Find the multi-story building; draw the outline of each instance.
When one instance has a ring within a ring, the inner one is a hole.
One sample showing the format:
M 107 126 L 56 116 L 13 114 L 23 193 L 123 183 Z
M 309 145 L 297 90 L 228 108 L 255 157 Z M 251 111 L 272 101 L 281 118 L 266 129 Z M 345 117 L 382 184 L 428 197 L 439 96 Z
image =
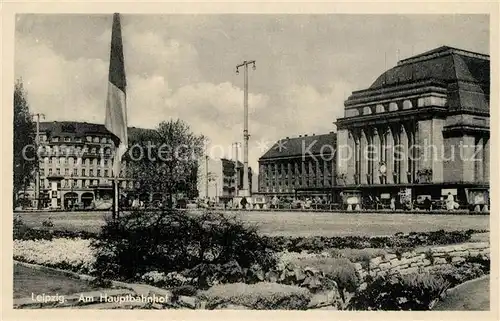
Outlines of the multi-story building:
M 112 176 L 112 163 L 114 151 L 114 146 L 111 133 L 101 124 L 64 121 L 66 122 L 40 122 L 40 142 L 39 163 L 40 185 L 40 201 L 42 207 L 49 207 L 51 181 L 57 182 L 58 195 L 57 200 L 58 207 L 66 208 L 75 204 L 80 204 L 84 207 L 89 207 L 95 201 L 111 198 L 112 192 L 111 180 Z M 132 190 L 135 186 L 131 180 L 120 180 L 122 191 Z M 33 199 L 35 196 L 33 182 L 26 193 Z M 142 130 L 138 128 L 129 128 L 129 133 Z
M 414 199 L 419 195 L 430 195 L 433 199 L 445 197 L 451 194 L 461 203 L 465 203 L 470 195 L 465 195 L 468 190 L 489 188 L 489 158 L 490 150 L 489 127 L 490 61 L 487 55 L 446 47 L 441 47 L 398 62 L 397 66 L 384 72 L 368 89 L 353 92 L 345 103 L 345 116 L 336 121 L 338 147 L 337 164 L 340 189 L 355 191 L 361 196 L 386 197 L 404 194 Z
M 236 176 L 235 161 L 223 158 L 219 159 L 207 159 L 204 158 L 199 161 L 198 171 L 198 193 L 200 198 L 205 199 L 210 199 L 215 201 L 226 202 L 237 196 L 236 192 L 243 189 L 243 164 L 238 160 L 237 170 L 238 176 Z M 254 185 L 252 184 L 254 175 L 251 167 L 249 167 L 249 186 L 251 191 L 254 191 Z M 208 182 L 207 179 L 207 165 L 208 167 Z M 208 183 L 208 196 L 207 193 L 207 181 Z M 238 189 L 236 189 L 236 185 L 238 185 Z
M 305 135 L 291 138 L 287 137 L 276 142 L 259 160 L 259 193 L 268 196 L 297 197 L 303 196 L 306 197 L 320 196 L 325 198 L 331 202 L 334 198 L 333 187 L 335 184 L 336 161 L 335 157 L 336 143 L 336 135 L 333 131 L 327 134 L 317 135 Z

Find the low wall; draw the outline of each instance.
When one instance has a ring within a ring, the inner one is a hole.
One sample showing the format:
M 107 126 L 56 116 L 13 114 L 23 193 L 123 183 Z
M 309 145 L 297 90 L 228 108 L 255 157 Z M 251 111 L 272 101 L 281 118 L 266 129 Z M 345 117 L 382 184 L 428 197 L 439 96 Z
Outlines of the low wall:
M 362 281 L 369 275 L 373 277 L 380 276 L 384 276 L 393 272 L 397 272 L 404 274 L 429 271 L 440 266 L 463 262 L 470 256 L 476 257 L 478 255 L 486 259 L 490 259 L 490 244 L 487 242 L 477 242 L 473 243 L 466 243 L 455 245 L 433 247 L 402 253 L 399 257 L 395 254 L 388 254 L 373 258 L 363 266 L 361 263 L 356 263 L 356 269 Z

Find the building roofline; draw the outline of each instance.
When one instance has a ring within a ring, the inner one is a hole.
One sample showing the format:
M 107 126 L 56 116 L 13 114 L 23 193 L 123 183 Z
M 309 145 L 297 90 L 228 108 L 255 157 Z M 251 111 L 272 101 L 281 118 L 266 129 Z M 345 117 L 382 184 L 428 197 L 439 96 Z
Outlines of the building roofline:
M 421 54 L 416 55 L 405 59 L 400 60 L 397 64 L 397 66 L 428 60 L 447 55 L 456 54 L 473 58 L 481 59 L 490 61 L 490 56 L 485 54 L 480 53 L 462 49 L 452 47 L 448 46 L 442 46 L 435 49 L 430 50 Z

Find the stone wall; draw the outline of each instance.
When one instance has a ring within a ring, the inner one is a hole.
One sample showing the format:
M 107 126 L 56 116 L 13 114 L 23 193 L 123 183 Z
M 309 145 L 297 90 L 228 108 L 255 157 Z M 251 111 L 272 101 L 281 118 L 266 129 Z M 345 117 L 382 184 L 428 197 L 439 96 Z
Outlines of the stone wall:
M 380 276 L 384 276 L 391 273 L 398 272 L 401 274 L 430 271 L 434 268 L 444 265 L 449 265 L 465 261 L 468 256 L 474 257 L 479 256 L 486 259 L 490 259 L 490 246 L 488 242 L 476 242 L 474 243 L 467 243 L 456 245 L 433 247 L 406 252 L 400 255 L 394 254 L 387 254 L 383 256 L 372 258 L 369 263 L 356 263 L 356 269 L 362 281 L 369 275 L 373 277 Z

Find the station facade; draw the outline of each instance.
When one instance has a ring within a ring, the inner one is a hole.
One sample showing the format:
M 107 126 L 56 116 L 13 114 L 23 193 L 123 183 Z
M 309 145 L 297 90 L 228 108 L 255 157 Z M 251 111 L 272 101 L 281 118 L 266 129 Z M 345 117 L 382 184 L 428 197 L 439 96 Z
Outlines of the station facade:
M 361 199 L 370 198 L 404 197 L 415 200 L 420 194 L 435 199 L 447 198 L 451 193 L 459 204 L 471 203 L 471 198 L 488 198 L 489 182 L 490 150 L 490 115 L 489 111 L 490 73 L 489 56 L 449 47 L 441 47 L 398 62 L 397 66 L 383 73 L 368 89 L 356 91 L 345 101 L 344 117 L 337 120 L 337 189 Z

